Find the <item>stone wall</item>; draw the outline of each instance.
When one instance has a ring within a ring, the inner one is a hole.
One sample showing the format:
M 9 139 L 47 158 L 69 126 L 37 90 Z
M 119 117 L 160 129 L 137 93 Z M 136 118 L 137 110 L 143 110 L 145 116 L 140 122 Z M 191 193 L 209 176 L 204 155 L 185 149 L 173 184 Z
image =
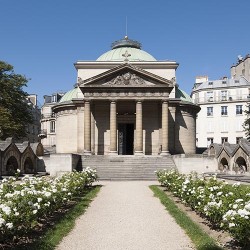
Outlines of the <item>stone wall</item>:
M 56 176 L 61 175 L 68 172 L 72 172 L 73 170 L 77 168 L 77 165 L 80 158 L 80 155 L 74 154 L 60 154 L 56 153 L 58 154 L 51 154 L 50 157 L 44 156 L 46 157 L 40 157 L 40 160 L 43 161 L 46 171 L 47 172 L 52 176 Z
M 182 106 L 183 107 L 179 107 L 176 109 L 175 130 L 175 154 L 181 154 L 179 153 L 190 154 L 194 154 L 196 151 L 195 139 L 196 127 L 195 116 L 193 113 L 192 109 L 188 107 Z
M 192 155 L 187 155 L 181 154 L 179 155 L 175 155 L 174 154 L 173 159 L 179 172 L 185 174 L 187 174 L 193 171 L 198 172 L 196 173 L 201 174 L 205 172 L 214 172 L 218 170 L 217 164 L 217 160 L 213 157 L 206 156 L 194 154 Z
M 56 152 L 59 153 L 77 153 L 78 130 L 77 129 L 78 125 L 77 120 L 77 111 L 76 107 L 72 105 L 73 106 L 66 107 L 62 110 L 57 113 L 57 124 L 56 131 L 57 129 L 56 138 L 57 143 L 56 148 Z

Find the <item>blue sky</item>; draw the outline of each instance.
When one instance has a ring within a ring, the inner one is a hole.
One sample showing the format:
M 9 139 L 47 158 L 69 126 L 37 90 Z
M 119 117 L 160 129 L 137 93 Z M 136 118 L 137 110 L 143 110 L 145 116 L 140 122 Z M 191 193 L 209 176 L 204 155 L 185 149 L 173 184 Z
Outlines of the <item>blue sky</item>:
M 103 53 L 109 50 L 111 43 L 124 37 L 126 15 L 128 20 L 128 36 L 132 39 L 140 41 L 144 50 L 150 53 L 158 60 L 175 60 L 180 64 L 177 70 L 177 81 L 181 88 L 190 94 L 196 75 L 208 75 L 210 79 L 218 79 L 225 75 L 230 76 L 230 68 L 237 60 L 238 55 L 244 56 L 250 52 L 249 14 L 250 6 L 250 0 L 207 0 L 158 0 L 152 1 L 132 0 L 120 1 L 108 0 L 104 1 L 74 0 L 45 0 L 41 1 L 27 0 L 0 0 L 0 22 L 1 26 L 0 39 L 0 60 L 6 61 L 14 66 L 16 73 L 24 74 L 30 80 L 26 92 L 38 94 L 39 102 L 43 103 L 43 95 L 59 91 L 66 91 L 71 89 L 76 80 L 76 71 L 73 64 L 78 60 L 95 60 Z

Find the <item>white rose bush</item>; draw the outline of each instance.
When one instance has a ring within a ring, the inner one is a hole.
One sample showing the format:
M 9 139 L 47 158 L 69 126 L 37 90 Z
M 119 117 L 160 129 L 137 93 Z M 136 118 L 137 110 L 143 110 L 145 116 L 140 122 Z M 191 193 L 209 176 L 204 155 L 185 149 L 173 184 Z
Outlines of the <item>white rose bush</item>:
M 9 240 L 27 235 L 38 223 L 41 218 L 45 218 L 63 206 L 76 197 L 81 196 L 89 185 L 90 187 L 95 180 L 96 182 L 97 176 L 96 171 L 89 168 L 87 168 L 81 172 L 76 172 L 76 171 L 68 173 L 59 178 L 37 177 L 29 177 L 27 176 L 23 177 L 21 181 L 17 181 L 17 177 L 12 177 L 8 179 L 5 179 L 0 182 L 0 242 L 5 242 Z
M 245 245 L 250 243 L 250 187 L 242 185 L 238 183 L 231 185 L 225 182 L 217 180 L 216 175 L 206 180 L 205 178 L 198 178 L 197 174 L 193 173 L 188 175 L 180 174 L 174 170 L 162 170 L 156 172 L 158 180 L 168 191 L 172 192 L 174 196 L 178 197 L 184 203 L 190 207 L 202 216 L 205 216 L 212 224 L 214 226 L 229 232 L 236 240 Z

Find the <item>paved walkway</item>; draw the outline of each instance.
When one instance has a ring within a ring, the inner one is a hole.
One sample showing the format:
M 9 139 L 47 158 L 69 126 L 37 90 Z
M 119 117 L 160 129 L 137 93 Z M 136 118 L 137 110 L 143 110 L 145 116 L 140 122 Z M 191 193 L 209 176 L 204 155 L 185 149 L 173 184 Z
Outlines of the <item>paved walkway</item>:
M 65 237 L 57 249 L 60 250 L 68 250 L 70 249 L 77 250 L 83 249 L 90 250 L 165 250 L 169 249 L 174 250 L 187 250 L 194 249 L 189 239 L 184 232 L 174 221 L 157 198 L 153 196 L 153 192 L 147 187 L 152 184 L 156 184 L 156 182 L 136 181 L 130 182 L 102 182 L 103 187 L 88 209 L 85 214 L 76 221 L 76 225 L 69 235 Z

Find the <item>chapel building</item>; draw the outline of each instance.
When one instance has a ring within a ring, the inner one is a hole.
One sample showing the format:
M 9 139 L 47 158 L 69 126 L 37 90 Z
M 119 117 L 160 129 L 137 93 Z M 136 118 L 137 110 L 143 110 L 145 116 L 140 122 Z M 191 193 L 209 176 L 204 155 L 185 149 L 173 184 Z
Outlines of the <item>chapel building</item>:
M 56 119 L 56 153 L 66 153 L 92 155 L 150 155 L 191 154 L 196 153 L 196 116 L 200 109 L 185 92 L 180 89 L 176 81 L 176 71 L 178 67 L 178 63 L 174 61 L 159 61 L 142 49 L 140 43 L 127 37 L 113 43 L 112 49 L 103 54 L 95 61 L 78 61 L 74 64 L 77 71 L 77 82 L 72 90 L 71 88 L 52 109 Z

